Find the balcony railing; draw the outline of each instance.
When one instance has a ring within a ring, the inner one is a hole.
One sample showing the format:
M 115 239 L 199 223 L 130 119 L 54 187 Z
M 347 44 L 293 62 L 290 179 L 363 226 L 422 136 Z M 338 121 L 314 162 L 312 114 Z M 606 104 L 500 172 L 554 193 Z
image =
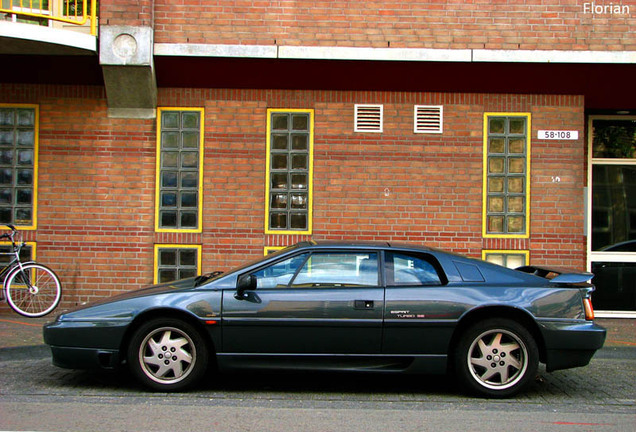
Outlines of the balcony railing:
M 0 14 L 0 20 L 4 15 L 4 19 L 16 22 L 21 22 L 73 30 L 82 28 L 89 29 L 91 35 L 97 36 L 97 0 L 1 0 Z

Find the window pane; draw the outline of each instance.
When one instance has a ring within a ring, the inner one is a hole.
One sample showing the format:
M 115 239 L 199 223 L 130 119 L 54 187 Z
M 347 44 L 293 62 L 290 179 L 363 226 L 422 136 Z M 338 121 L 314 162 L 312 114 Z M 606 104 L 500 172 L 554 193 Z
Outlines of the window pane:
M 378 266 L 376 253 L 364 253 L 314 253 L 303 266 L 293 281 L 291 286 L 298 287 L 343 286 L 378 286 Z
M 501 153 L 501 154 L 505 153 L 505 139 L 503 138 L 492 138 L 490 139 L 489 150 L 488 148 L 489 153 Z
M 276 154 L 272 155 L 272 169 L 283 170 L 287 169 L 287 154 Z
M 277 150 L 287 150 L 288 135 L 274 135 L 272 139 L 272 149 Z
M 174 192 L 163 192 L 161 195 L 161 201 L 162 207 L 176 207 L 177 203 L 177 194 Z
M 387 263 L 392 270 L 393 276 L 393 285 L 410 285 L 414 286 L 435 285 L 441 285 L 441 280 L 437 271 L 431 262 L 422 257 L 390 252 L 387 256 Z
M 286 209 L 287 207 L 287 194 L 272 194 L 271 196 L 271 200 L 270 207 L 273 209 Z
M 300 130 L 308 130 L 309 126 L 309 119 L 308 115 L 304 114 L 300 115 L 292 115 L 293 130 L 299 131 Z
M 168 128 L 172 129 L 179 128 L 179 113 L 173 111 L 165 112 L 165 110 L 162 114 L 162 121 L 161 125 L 164 130 Z
M 290 228 L 293 229 L 298 229 L 303 230 L 307 228 L 307 214 L 303 213 L 302 214 L 296 213 L 292 213 L 294 214 L 290 214 Z
M 308 148 L 308 136 L 306 135 L 293 135 L 292 138 L 292 150 L 307 150 Z
M 505 131 L 505 120 L 502 118 L 490 118 L 489 121 L 489 133 L 492 134 L 503 134 Z
M 636 214 L 636 166 L 626 165 L 593 165 L 592 176 L 592 249 L 596 251 L 613 251 L 625 242 L 636 240 L 636 220 L 632 215 Z
M 177 273 L 175 269 L 167 269 L 169 270 L 164 269 L 159 271 L 159 283 L 163 283 L 170 282 L 176 280 L 177 280 Z
M 199 133 L 197 132 L 184 132 L 182 135 L 182 148 L 198 148 L 199 146 Z
M 524 118 L 510 118 L 509 123 L 509 133 L 512 134 L 525 134 L 526 132 L 526 122 Z
M 593 158 L 636 158 L 636 120 L 623 120 L 619 119 L 605 120 L 593 120 Z
M 192 172 L 186 172 L 181 174 L 181 187 L 184 188 L 197 188 L 198 186 L 198 173 Z
M 200 117 L 199 112 L 182 112 L 182 129 L 199 129 L 199 119 Z
M 178 132 L 162 132 L 162 141 L 161 146 L 165 149 L 179 149 L 179 136 L 180 136 Z
M 167 151 L 162 153 L 162 167 L 166 167 L 175 168 L 178 166 L 178 161 L 179 153 L 177 152 L 169 152 Z
M 257 288 L 283 288 L 287 287 L 292 278 L 298 269 L 298 267 L 304 263 L 309 254 L 305 253 L 274 264 L 267 267 L 252 274 L 256 277 L 257 283 Z
M 286 229 L 287 227 L 287 214 L 285 213 L 272 213 L 270 216 L 270 228 L 277 229 Z
M 160 251 L 159 258 L 159 265 L 164 266 L 176 266 L 177 262 L 177 253 L 176 249 L 165 249 Z
M 193 228 L 197 226 L 197 214 L 194 212 L 182 212 L 181 215 L 181 228 Z
M 18 130 L 17 133 L 17 144 L 21 146 L 28 146 L 33 147 L 35 142 L 35 132 L 32 128 L 32 130 Z
M 287 174 L 285 173 L 273 173 L 271 176 L 271 188 L 274 189 L 287 189 Z
M 183 266 L 196 266 L 197 262 L 197 250 L 193 249 L 190 250 L 186 249 L 181 249 L 180 252 L 180 265 Z
M 287 130 L 288 128 L 288 118 L 287 114 L 273 114 L 272 117 L 272 129 L 275 130 Z
M 0 129 L 0 145 L 4 145 L 13 146 L 14 142 L 14 130 L 10 129 Z
M 198 194 L 196 192 L 192 193 L 186 192 L 182 192 L 181 195 L 181 207 L 184 208 L 196 208 L 198 203 L 197 198 Z

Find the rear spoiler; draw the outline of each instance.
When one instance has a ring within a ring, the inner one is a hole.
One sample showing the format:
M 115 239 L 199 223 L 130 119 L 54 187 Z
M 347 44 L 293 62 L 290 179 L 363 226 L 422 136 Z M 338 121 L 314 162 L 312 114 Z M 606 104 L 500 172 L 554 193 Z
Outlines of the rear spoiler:
M 594 276 L 594 274 L 587 272 L 580 272 L 576 270 L 554 267 L 523 266 L 516 269 L 518 271 L 536 275 L 548 279 L 553 283 L 568 284 L 575 284 L 590 283 L 590 281 Z

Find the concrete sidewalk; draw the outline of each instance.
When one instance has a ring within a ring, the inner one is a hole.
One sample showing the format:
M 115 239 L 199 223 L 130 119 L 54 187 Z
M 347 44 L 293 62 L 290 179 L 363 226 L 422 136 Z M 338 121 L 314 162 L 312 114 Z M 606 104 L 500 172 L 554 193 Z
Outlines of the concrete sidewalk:
M 42 337 L 42 325 L 55 319 L 55 314 L 40 318 L 28 318 L 17 315 L 3 306 L 0 310 L 0 360 L 6 358 L 8 353 L 24 351 L 38 352 L 47 352 Z M 608 333 L 604 349 L 633 348 L 636 352 L 636 319 L 597 319 L 596 322 L 607 329 Z

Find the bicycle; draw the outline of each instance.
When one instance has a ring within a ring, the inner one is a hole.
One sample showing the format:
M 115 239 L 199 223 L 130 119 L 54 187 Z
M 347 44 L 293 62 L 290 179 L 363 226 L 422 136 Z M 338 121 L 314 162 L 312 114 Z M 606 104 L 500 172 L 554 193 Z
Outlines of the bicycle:
M 26 242 L 16 241 L 16 236 L 20 234 L 14 225 L 8 224 L 6 226 L 13 232 L 0 235 L 0 240 L 9 239 L 11 243 L 11 252 L 0 252 L 0 255 L 14 256 L 11 262 L 0 271 L 0 277 L 3 281 L 3 291 L 8 304 L 16 313 L 28 317 L 41 317 L 49 313 L 57 307 L 61 298 L 61 283 L 54 271 L 47 267 L 34 261 L 21 262 L 20 253 Z

